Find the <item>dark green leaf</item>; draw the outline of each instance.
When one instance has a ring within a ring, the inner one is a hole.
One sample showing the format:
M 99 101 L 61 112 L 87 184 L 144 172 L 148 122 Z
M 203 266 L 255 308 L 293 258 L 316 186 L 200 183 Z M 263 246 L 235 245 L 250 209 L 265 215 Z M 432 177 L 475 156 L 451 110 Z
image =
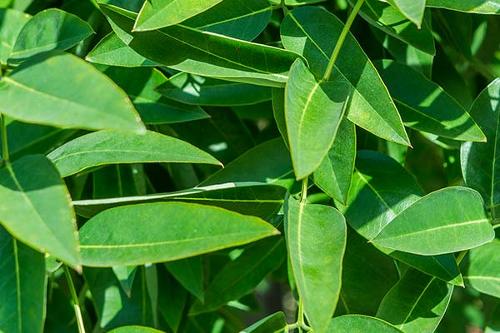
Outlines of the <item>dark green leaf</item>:
M 277 312 L 266 317 L 262 319 L 250 326 L 244 329 L 241 333 L 275 333 L 282 332 L 287 324 L 284 312 Z
M 345 316 L 336 317 L 332 319 L 329 328 L 328 333 L 364 333 L 368 332 L 387 333 L 401 333 L 402 331 L 382 320 L 377 318 L 361 315 L 343 315 Z

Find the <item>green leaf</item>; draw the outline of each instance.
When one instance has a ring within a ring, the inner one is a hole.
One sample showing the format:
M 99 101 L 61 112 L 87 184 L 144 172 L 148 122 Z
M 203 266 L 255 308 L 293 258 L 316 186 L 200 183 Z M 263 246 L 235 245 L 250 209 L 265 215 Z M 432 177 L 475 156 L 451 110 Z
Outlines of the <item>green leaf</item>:
M 0 304 L 0 331 L 4 332 L 21 333 L 42 332 L 45 318 L 46 288 L 47 281 L 45 267 L 45 260 L 44 255 L 33 250 L 14 239 L 5 229 L 0 226 L 0 272 L 1 279 L 0 298 L 2 301 Z
M 469 13 L 486 14 L 500 14 L 500 3 L 496 0 L 463 0 L 459 1 L 451 0 L 427 0 L 426 6 L 431 7 L 441 8 L 458 11 Z
M 65 50 L 74 46 L 94 33 L 90 25 L 78 17 L 74 15 L 55 8 L 51 8 L 38 13 L 29 20 L 23 27 L 18 36 L 12 52 L 9 59 L 18 60 L 28 58 L 39 53 L 55 50 Z
M 119 282 L 121 287 L 128 297 L 131 297 L 132 289 L 133 284 L 135 279 L 136 273 L 138 269 L 137 266 L 114 266 L 116 267 L 112 267 L 112 269 L 115 275 Z
M 224 35 L 244 40 L 253 40 L 265 29 L 271 18 L 273 8 L 267 0 L 223 0 L 213 7 L 202 13 L 183 22 L 184 25 L 202 30 Z
M 210 117 L 204 110 L 197 106 L 192 106 L 175 102 L 164 97 L 156 91 L 158 87 L 167 82 L 167 79 L 159 70 L 151 68 L 128 68 L 110 67 L 103 72 L 116 82 L 129 96 L 145 124 L 155 124 L 176 123 L 204 119 Z
M 185 289 L 187 290 L 201 301 L 205 300 L 204 299 L 204 280 L 203 263 L 202 258 L 199 256 L 170 262 L 165 264 L 166 268 Z
M 179 73 L 160 86 L 157 90 L 164 96 L 178 102 L 195 105 L 220 106 L 232 106 L 257 104 L 271 99 L 271 88 L 235 82 L 231 82 L 191 75 L 184 73 Z
M 283 262 L 286 256 L 285 244 L 282 238 L 278 239 L 273 237 L 253 244 L 245 249 L 241 255 L 236 259 L 230 262 L 221 269 L 210 283 L 206 289 L 203 302 L 197 301 L 190 310 L 191 314 L 213 311 L 224 305 L 231 300 L 236 300 L 247 294 L 251 293 L 264 278 L 270 273 L 278 268 Z
M 163 331 L 160 331 L 149 327 L 139 326 L 123 326 L 109 331 L 109 333 L 163 333 Z
M 470 112 L 472 116 L 481 127 L 485 134 L 487 139 L 487 143 L 477 143 L 467 142 L 462 145 L 461 150 L 461 163 L 462 171 L 466 184 L 479 192 L 485 200 L 488 210 L 491 210 L 493 220 L 496 222 L 498 206 L 500 206 L 500 163 L 498 163 L 497 152 L 496 148 L 500 140 L 499 132 L 500 126 L 500 106 L 499 102 L 500 94 L 500 79 L 497 79 L 492 82 L 482 91 L 473 104 Z
M 186 290 L 167 273 L 163 267 L 157 266 L 158 267 L 160 283 L 158 293 L 158 309 L 160 314 L 170 327 L 174 333 L 178 332 L 180 324 L 183 319 L 186 305 L 189 296 Z
M 174 26 L 155 31 L 128 33 L 131 29 L 131 20 L 125 17 L 103 8 L 106 14 L 116 27 L 115 32 L 120 29 L 122 36 L 118 36 L 138 53 L 147 58 L 160 64 L 176 70 L 204 76 L 268 86 L 283 86 L 287 80 L 287 73 L 291 65 L 300 55 L 278 48 L 236 39 L 229 37 L 212 33 L 181 25 Z
M 85 58 L 89 62 L 106 65 L 126 67 L 155 66 L 158 65 L 152 61 L 145 58 L 139 54 L 122 41 L 115 33 L 112 32 L 107 35 L 89 52 Z
M 426 0 L 389 0 L 388 2 L 401 12 L 404 16 L 417 25 L 418 28 L 421 28 L 422 20 L 423 20 L 426 3 Z
M 80 231 L 83 262 L 88 266 L 97 266 L 102 267 L 120 265 L 137 265 L 154 262 L 171 261 L 248 243 L 279 233 L 276 229 L 259 218 L 243 215 L 215 207 L 184 203 L 153 203 L 147 204 L 119 207 L 104 211 L 87 222 Z
M 67 190 L 56 169 L 48 159 L 41 155 L 28 155 L 0 169 L 0 200 L 2 204 L 0 208 L 0 220 L 2 225 L 16 238 L 41 252 L 46 252 L 76 268 L 80 265 L 80 258 L 75 217 Z
M 369 59 L 355 39 L 352 34 L 348 34 L 336 63 L 332 78 L 341 77 L 350 82 L 353 93 L 347 111 L 347 118 L 357 125 L 387 140 L 407 145 L 409 141 L 399 114 L 382 80 Z M 309 63 L 312 73 L 317 77 L 322 77 L 334 48 L 333 40 L 337 40 L 343 27 L 342 22 L 332 14 L 318 7 L 300 7 L 290 12 L 285 18 L 281 26 L 281 36 L 284 47 L 288 49 L 303 55 Z
M 277 312 L 262 319 L 250 326 L 244 329 L 241 333 L 275 333 L 280 332 L 284 330 L 287 324 L 284 312 Z
M 10 56 L 15 44 L 17 37 L 25 24 L 28 22 L 31 16 L 20 11 L 15 10 L 11 9 L 0 9 L 0 64 L 6 64 L 8 59 Z
M 464 278 L 468 285 L 481 292 L 495 297 L 500 299 L 500 258 L 498 255 L 500 248 L 500 239 L 496 239 L 492 242 L 484 245 L 470 251 L 465 265 L 466 271 L 464 274 Z
M 330 319 L 334 313 L 341 289 L 342 263 L 346 244 L 347 232 L 344 218 L 337 210 L 332 207 L 314 204 L 307 204 L 290 197 L 286 209 L 286 235 L 289 257 L 299 296 L 311 327 L 318 333 L 326 332 Z
M 377 245 L 401 251 L 424 255 L 435 255 L 454 252 L 473 248 L 491 241 L 494 237 L 494 230 L 485 215 L 481 197 L 476 191 L 462 187 L 450 187 L 430 193 L 399 213 L 372 241 Z M 447 209 L 439 209 L 439 207 L 447 207 Z
M 201 1 L 193 0 L 149 0 L 144 2 L 143 6 L 140 11 L 135 23 L 134 28 L 135 31 L 144 31 L 153 30 L 178 24 L 192 17 L 205 11 L 221 2 L 223 0 L 205 0 Z
M 338 80 L 318 82 L 302 61 L 298 60 L 291 66 L 289 77 L 285 91 L 285 117 L 292 162 L 297 180 L 308 176 L 316 170 L 324 159 L 333 143 L 346 107 L 349 96 L 349 85 L 342 80 Z
M 410 268 L 401 279 L 387 294 L 382 301 L 377 313 L 377 317 L 387 321 L 406 333 L 434 332 L 442 319 L 446 311 L 452 296 L 453 286 L 442 281 L 424 274 Z
M 484 142 L 486 138 L 483 133 L 465 109 L 439 86 L 426 78 L 421 74 L 416 72 L 410 68 L 389 60 L 386 60 L 378 62 L 374 62 L 384 81 L 387 85 L 400 111 L 405 125 L 412 128 L 455 140 Z
M 336 136 L 330 149 L 318 168 L 314 173 L 314 182 L 318 187 L 332 198 L 341 202 L 346 203 L 353 173 L 356 156 L 356 133 L 354 124 L 345 118 L 341 122 Z
M 423 20 L 420 28 L 405 17 L 398 9 L 377 0 L 367 0 L 362 6 L 360 14 L 362 18 L 375 27 L 381 30 L 387 34 L 404 42 L 428 54 L 433 55 L 436 53 L 430 20 Z M 412 0 L 413 4 L 422 0 Z M 397 1 L 401 2 L 406 0 L 388 0 L 391 1 Z M 348 0 L 352 3 L 354 1 Z
M 352 314 L 354 315 L 345 315 L 333 318 L 330 323 L 328 333 L 364 333 L 368 332 L 387 333 L 402 333 L 399 329 L 380 319 L 363 315 Z
M 0 98 L 2 102 L 0 112 L 8 116 L 21 121 L 68 128 L 103 129 L 129 130 L 141 133 L 145 131 L 139 117 L 125 93 L 113 84 L 110 79 L 106 77 L 86 62 L 71 54 L 58 53 L 41 56 L 25 62 L 8 76 L 1 79 L 0 84 Z
M 137 134 L 114 131 L 100 131 L 81 136 L 52 151 L 48 156 L 53 162 L 63 177 L 69 176 L 90 168 L 107 164 L 168 162 L 175 163 L 202 163 L 220 165 L 218 161 L 207 153 L 181 140 L 154 132 L 148 131 L 144 134 Z

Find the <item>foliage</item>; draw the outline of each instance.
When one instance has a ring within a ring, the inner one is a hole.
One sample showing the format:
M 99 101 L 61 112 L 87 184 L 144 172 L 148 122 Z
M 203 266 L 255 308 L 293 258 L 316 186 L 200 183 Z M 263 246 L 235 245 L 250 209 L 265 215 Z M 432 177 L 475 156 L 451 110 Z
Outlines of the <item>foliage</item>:
M 497 148 L 500 138 L 500 0 L 0 0 L 0 315 L 0 333 L 77 332 L 153 333 L 158 332 L 222 332 L 407 333 L 500 331 L 500 165 Z

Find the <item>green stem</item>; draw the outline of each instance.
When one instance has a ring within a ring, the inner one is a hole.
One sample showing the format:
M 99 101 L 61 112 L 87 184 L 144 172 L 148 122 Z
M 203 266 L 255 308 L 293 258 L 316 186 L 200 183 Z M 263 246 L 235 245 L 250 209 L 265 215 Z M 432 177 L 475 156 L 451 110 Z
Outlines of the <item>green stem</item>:
M 365 0 L 357 0 L 357 1 L 352 10 L 346 22 L 336 43 L 328 64 L 325 72 L 323 77 L 323 81 L 327 81 L 329 80 L 334 68 L 334 65 L 340 53 L 342 47 L 356 16 L 361 8 Z
M 8 145 L 7 130 L 6 126 L 5 117 L 4 115 L 0 114 L 0 130 L 1 134 L 2 150 L 2 156 L 3 162 L 4 164 L 8 164 L 10 160 L 9 153 Z
M 304 321 L 303 303 L 301 299 L 299 299 L 297 319 L 297 327 L 300 333 L 301 331 L 302 333 L 302 329 L 305 324 Z
M 308 177 L 307 177 L 303 179 L 302 184 L 300 203 L 302 204 L 306 203 L 307 198 L 308 184 Z
M 85 328 L 84 324 L 78 295 L 77 295 L 76 291 L 69 268 L 65 265 L 64 266 L 64 270 L 67 281 L 71 296 L 76 318 L 79 333 L 85 333 Z

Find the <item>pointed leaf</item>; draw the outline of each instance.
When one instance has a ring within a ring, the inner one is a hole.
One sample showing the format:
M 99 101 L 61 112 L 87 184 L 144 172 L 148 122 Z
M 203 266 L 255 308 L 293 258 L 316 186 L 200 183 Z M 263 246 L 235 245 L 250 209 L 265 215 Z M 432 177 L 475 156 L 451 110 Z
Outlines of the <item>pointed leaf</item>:
M 37 57 L 25 62 L 8 76 L 3 78 L 0 82 L 0 98 L 3 102 L 0 107 L 0 111 L 8 116 L 21 121 L 70 128 L 130 130 L 141 133 L 145 131 L 139 117 L 125 93 L 113 84 L 111 80 L 102 74 L 91 65 L 71 54 L 57 53 Z
M 442 281 L 419 272 L 415 270 L 409 269 L 401 279 L 387 294 L 382 301 L 377 313 L 377 317 L 387 321 L 406 333 L 434 332 L 445 314 L 453 292 L 453 286 L 449 285 Z
M 318 82 L 302 61 L 298 60 L 291 66 L 289 77 L 285 91 L 285 117 L 290 147 L 290 152 L 295 173 L 297 180 L 306 177 L 316 170 L 328 152 L 334 140 L 345 110 L 350 91 L 348 84 L 341 80 Z
M 0 214 L 0 223 L 16 238 L 41 252 L 46 252 L 74 267 L 79 267 L 80 259 L 76 226 L 76 219 L 73 211 L 68 192 L 56 169 L 48 159 L 41 155 L 28 155 L 0 169 Z
M 12 52 L 10 58 L 16 60 L 28 58 L 39 53 L 55 50 L 65 50 L 74 46 L 94 33 L 90 25 L 77 16 L 55 8 L 51 8 L 38 13 L 29 20 L 23 27 L 18 36 Z
M 241 333 L 276 333 L 284 330 L 287 325 L 285 314 L 282 312 L 277 312 L 262 319 L 250 326 L 244 329 Z
M 134 30 L 139 31 L 144 31 L 153 30 L 178 24 L 192 17 L 205 11 L 221 2 L 223 0 L 205 0 L 201 1 L 197 0 L 149 0 L 144 2 L 143 6 L 140 11 L 134 26 Z
M 434 255 L 454 252 L 473 248 L 491 241 L 494 237 L 494 230 L 485 215 L 481 197 L 476 191 L 462 187 L 449 187 L 432 193 L 420 199 L 395 217 L 373 240 L 374 244 L 393 249 L 423 255 Z M 447 209 L 438 209 L 441 207 L 447 207 Z
M 9 57 L 15 44 L 17 37 L 25 24 L 28 22 L 31 16 L 23 12 L 11 9 L 5 9 L 1 8 L 0 11 L 0 64 L 6 64 Z
M 83 262 L 88 266 L 140 265 L 145 263 L 171 261 L 248 243 L 279 233 L 276 229 L 259 218 L 246 216 L 219 208 L 185 203 L 152 203 L 147 204 L 119 207 L 102 212 L 87 222 L 80 231 Z
M 181 140 L 150 131 L 145 134 L 138 134 L 110 131 L 100 131 L 84 135 L 69 142 L 50 153 L 48 156 L 53 162 L 63 177 L 72 175 L 89 168 L 108 164 L 129 163 L 145 163 L 160 162 L 183 163 L 202 163 L 220 165 L 218 161 L 207 153 Z
M 347 118 L 357 125 L 385 139 L 406 145 L 408 145 L 409 141 L 399 114 L 385 86 L 375 68 L 352 34 L 348 34 L 336 64 L 332 77 L 342 77 L 351 83 L 353 94 L 347 110 Z M 293 10 L 286 16 L 281 26 L 281 36 L 284 47 L 288 49 L 303 55 L 309 63 L 312 73 L 317 77 L 322 77 L 334 48 L 332 41 L 338 39 L 344 24 L 333 15 L 325 10 L 318 7 L 302 7 Z
M 289 256 L 300 299 L 303 304 L 305 313 L 313 330 L 319 333 L 326 332 L 330 319 L 333 315 L 339 297 L 341 286 L 342 264 L 346 243 L 347 232 L 344 218 L 334 207 L 312 204 L 307 204 L 290 197 L 286 209 L 286 236 Z
M 167 269 L 183 287 L 200 300 L 203 301 L 204 299 L 204 280 L 203 263 L 202 258 L 198 256 L 170 262 L 165 264 Z
M 0 331 L 5 332 L 21 333 L 42 332 L 44 323 L 45 311 L 46 276 L 44 255 L 35 251 L 24 245 L 9 235 L 7 231 L 0 226 L 0 274 L 1 278 L 0 299 Z
M 420 28 L 423 18 L 426 4 L 426 0 L 389 0 L 389 3 L 399 10 L 403 15 L 415 24 Z

